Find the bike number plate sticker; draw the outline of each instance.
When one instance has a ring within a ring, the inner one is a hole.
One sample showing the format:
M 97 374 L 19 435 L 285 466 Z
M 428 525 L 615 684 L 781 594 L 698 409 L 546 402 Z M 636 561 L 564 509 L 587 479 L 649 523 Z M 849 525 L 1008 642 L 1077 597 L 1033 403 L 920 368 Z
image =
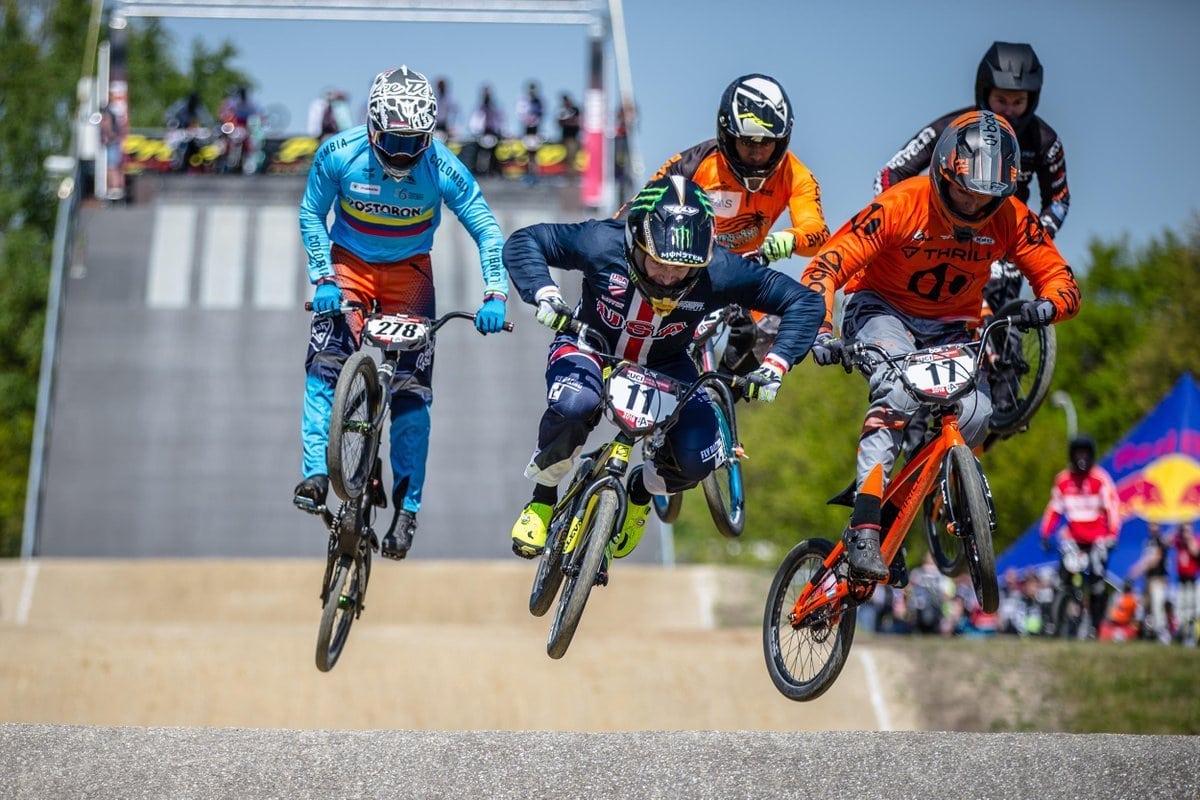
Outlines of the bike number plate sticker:
M 424 345 L 427 338 L 429 327 L 428 322 L 425 318 L 400 315 L 385 315 L 368 321 L 366 327 L 369 338 L 381 345 L 394 349 L 412 349 Z
M 919 390 L 931 395 L 942 396 L 951 394 L 973 378 L 974 358 L 971 353 L 956 347 L 951 349 L 920 354 L 906 365 L 905 372 L 910 382 Z
M 614 412 L 626 428 L 632 431 L 644 431 L 670 416 L 679 403 L 674 393 L 674 382 L 649 371 L 631 367 L 627 367 L 613 374 L 608 383 L 608 398 Z

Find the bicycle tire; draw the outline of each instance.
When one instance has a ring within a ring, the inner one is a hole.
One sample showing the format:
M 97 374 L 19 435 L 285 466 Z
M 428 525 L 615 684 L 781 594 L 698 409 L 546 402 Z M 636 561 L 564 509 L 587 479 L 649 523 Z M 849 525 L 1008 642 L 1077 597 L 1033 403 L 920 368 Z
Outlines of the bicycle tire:
M 1009 383 L 1008 389 L 1014 397 L 1010 405 L 994 406 L 988 430 L 1001 435 L 1009 435 L 1024 430 L 1048 394 L 1056 365 L 1056 335 L 1053 325 L 1020 331 L 1020 353 L 1013 352 L 1010 328 L 999 329 L 992 335 L 992 345 L 997 361 L 1003 368 L 1012 367 L 1017 373 L 1008 377 Z M 1016 316 L 1025 300 L 1016 299 L 1005 304 L 999 311 L 998 316 Z M 993 385 L 993 401 L 998 397 L 997 390 Z
M 316 648 L 316 667 L 323 672 L 331 670 L 339 659 L 358 611 L 358 599 L 365 582 L 354 558 L 348 555 L 339 555 L 337 559 L 330 581 L 325 588 L 323 610 L 318 632 Z M 369 565 L 369 552 L 364 557 L 364 565 Z
M 722 395 L 709 391 L 717 424 L 723 455 L 723 463 L 703 478 L 701 484 L 715 526 L 722 535 L 728 538 L 737 538 L 743 533 L 745 522 L 745 499 L 741 465 L 734 452 L 738 444 L 733 439 L 731 423 L 733 410 L 727 406 Z
M 369 480 L 374 456 L 374 432 L 371 423 L 378 414 L 381 395 L 375 362 L 369 353 L 360 351 L 351 355 L 340 372 L 335 391 L 330 420 L 327 450 L 327 465 L 331 486 L 338 497 L 345 501 L 352 501 L 360 496 Z
M 590 593 L 601 568 L 607 546 L 614 532 L 618 502 L 615 490 L 610 488 L 601 490 L 589 500 L 579 541 L 575 547 L 584 549 L 577 560 L 579 566 L 575 574 L 568 576 L 560 594 L 558 605 L 547 643 L 547 654 L 556 660 L 563 657 L 572 641 Z
M 999 593 L 991 531 L 991 513 L 981 472 L 977 460 L 966 444 L 952 446 L 947 455 L 948 462 L 947 477 L 951 520 L 956 534 L 960 537 L 966 556 L 966 564 L 982 610 L 989 614 L 995 613 L 999 605 Z
M 763 647 L 767 670 L 777 690 L 792 701 L 808 701 L 817 698 L 830 688 L 844 667 L 854 638 L 857 608 L 850 604 L 838 615 L 817 625 L 792 626 L 787 617 L 811 576 L 833 550 L 833 543 L 826 539 L 814 538 L 799 542 L 784 558 L 776 572 L 766 602 L 763 624 Z M 811 676 L 798 674 L 803 665 L 815 665 Z
M 666 495 L 652 495 L 652 507 L 657 517 L 664 523 L 674 523 L 678 517 L 681 510 L 682 502 L 682 493 L 673 493 Z
M 562 549 L 565 537 L 561 535 L 570 522 L 566 521 L 555 529 L 555 519 L 551 519 L 551 534 L 540 557 L 529 600 L 529 609 L 532 616 L 541 617 L 549 610 L 562 583 L 564 576 L 561 567 Z
M 957 577 L 966 569 L 966 553 L 960 539 L 951 532 L 945 524 L 945 508 L 940 482 L 933 489 L 923 502 L 923 526 L 929 551 L 939 571 L 947 577 Z

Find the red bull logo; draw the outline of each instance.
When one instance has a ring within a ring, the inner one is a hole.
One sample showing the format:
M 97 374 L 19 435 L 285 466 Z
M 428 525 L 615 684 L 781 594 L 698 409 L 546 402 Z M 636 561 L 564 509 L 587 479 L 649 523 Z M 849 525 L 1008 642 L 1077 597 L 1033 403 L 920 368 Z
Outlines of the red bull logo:
M 1192 521 L 1200 517 L 1200 462 L 1188 455 L 1173 453 L 1156 459 L 1141 470 L 1126 477 L 1117 484 L 1122 516 L 1138 516 L 1147 521 L 1170 524 Z

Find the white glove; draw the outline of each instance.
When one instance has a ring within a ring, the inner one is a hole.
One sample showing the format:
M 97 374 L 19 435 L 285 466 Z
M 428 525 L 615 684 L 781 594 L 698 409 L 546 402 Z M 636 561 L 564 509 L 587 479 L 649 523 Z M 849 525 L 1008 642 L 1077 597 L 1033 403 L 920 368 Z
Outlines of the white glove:
M 540 289 L 535 296 L 537 302 L 536 319 L 539 323 L 555 331 L 563 331 L 573 319 L 573 311 L 565 302 L 557 286 L 552 285 Z

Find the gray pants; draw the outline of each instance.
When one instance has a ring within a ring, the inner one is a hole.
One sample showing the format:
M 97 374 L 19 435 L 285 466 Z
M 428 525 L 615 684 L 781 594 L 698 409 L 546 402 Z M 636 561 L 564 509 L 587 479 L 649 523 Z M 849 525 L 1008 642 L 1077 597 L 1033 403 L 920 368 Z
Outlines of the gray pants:
M 951 323 L 913 317 L 897 310 L 873 292 L 857 292 L 847 301 L 842 329 L 845 342 L 864 341 L 879 345 L 893 355 L 907 353 L 927 347 L 969 341 L 973 338 L 963 322 Z M 857 458 L 856 488 L 861 486 L 875 464 L 882 464 L 885 480 L 890 475 L 903 438 L 904 428 L 920 406 L 890 370 L 881 365 L 876 367 L 868 377 L 871 404 L 867 412 L 859 442 Z M 959 402 L 959 427 L 968 445 L 976 447 L 986 438 L 992 408 L 986 380 L 981 382 L 979 389 L 964 396 Z

